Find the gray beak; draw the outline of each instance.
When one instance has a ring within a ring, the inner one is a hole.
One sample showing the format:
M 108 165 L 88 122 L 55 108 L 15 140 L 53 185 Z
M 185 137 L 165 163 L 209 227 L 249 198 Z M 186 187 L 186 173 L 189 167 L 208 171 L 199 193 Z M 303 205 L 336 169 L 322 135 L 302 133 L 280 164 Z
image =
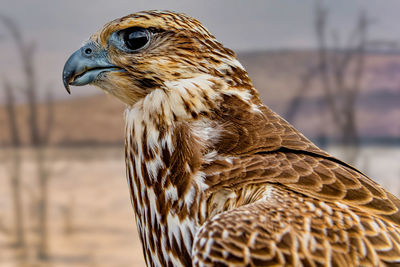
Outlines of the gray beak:
M 65 64 L 62 77 L 64 86 L 69 94 L 70 92 L 69 85 L 80 86 L 89 84 L 93 82 L 97 78 L 100 73 L 108 71 L 117 71 L 122 69 L 112 64 L 108 61 L 106 52 L 98 47 L 92 41 L 79 49 L 72 54 L 69 58 Z

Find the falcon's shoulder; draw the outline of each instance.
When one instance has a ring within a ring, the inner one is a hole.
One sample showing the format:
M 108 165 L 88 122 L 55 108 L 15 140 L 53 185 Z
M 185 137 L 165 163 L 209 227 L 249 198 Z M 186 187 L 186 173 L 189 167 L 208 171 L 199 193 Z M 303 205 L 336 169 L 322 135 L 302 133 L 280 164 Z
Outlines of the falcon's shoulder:
M 209 187 L 209 194 L 216 192 L 222 188 L 228 188 L 233 191 L 238 190 L 249 184 L 259 184 L 268 183 L 281 185 L 291 190 L 319 200 L 328 201 L 336 201 L 354 207 L 374 216 L 378 216 L 400 226 L 400 200 L 388 192 L 375 182 L 358 170 L 347 164 L 333 157 L 316 146 L 282 118 L 261 104 L 257 112 L 246 102 L 234 96 L 228 96 L 224 98 L 223 107 L 216 118 L 225 121 L 220 141 L 216 146 L 217 155 L 214 159 L 203 164 L 202 169 L 206 176 L 205 180 Z
M 195 238 L 192 252 L 194 266 L 297 266 L 301 265 L 310 266 L 320 266 L 328 264 L 334 266 L 378 266 L 386 264 L 400 263 L 400 231 L 390 223 L 375 217 L 363 211 L 338 203 L 326 202 L 311 198 L 276 185 L 268 185 L 268 198 L 227 211 L 214 216 L 201 227 Z

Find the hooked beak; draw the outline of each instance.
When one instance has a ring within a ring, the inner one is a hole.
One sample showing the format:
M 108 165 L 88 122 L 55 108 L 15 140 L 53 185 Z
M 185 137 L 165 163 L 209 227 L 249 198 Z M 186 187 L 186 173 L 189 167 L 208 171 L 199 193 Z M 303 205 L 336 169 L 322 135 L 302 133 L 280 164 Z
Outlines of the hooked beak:
M 64 86 L 70 95 L 70 85 L 81 86 L 89 84 L 93 82 L 98 76 L 101 73 L 109 71 L 119 71 L 124 70 L 112 64 L 108 61 L 106 52 L 98 47 L 92 41 L 79 49 L 72 54 L 69 58 L 65 64 L 62 77 Z

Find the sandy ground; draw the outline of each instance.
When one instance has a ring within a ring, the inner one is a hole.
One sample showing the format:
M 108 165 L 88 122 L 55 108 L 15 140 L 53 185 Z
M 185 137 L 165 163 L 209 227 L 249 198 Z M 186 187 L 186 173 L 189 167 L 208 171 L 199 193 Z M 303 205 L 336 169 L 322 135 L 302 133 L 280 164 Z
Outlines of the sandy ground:
M 49 209 L 49 240 L 48 245 L 49 259 L 46 263 L 36 261 L 37 235 L 35 231 L 36 219 L 36 209 L 33 201 L 37 196 L 37 191 L 34 158 L 32 151 L 27 149 L 22 151 L 23 159 L 22 171 L 24 210 L 26 234 L 28 246 L 28 256 L 24 262 L 16 261 L 17 252 L 12 246 L 12 232 L 13 222 L 10 183 L 9 179 L 10 151 L 0 151 L 0 266 L 118 266 L 144 266 L 141 246 L 136 232 L 134 218 L 130 203 L 128 188 L 125 179 L 123 153 L 122 147 L 104 148 L 56 149 L 48 152 L 48 164 L 51 175 L 49 182 L 49 197 L 51 205 Z M 396 195 L 400 196 L 400 148 L 388 148 L 370 147 L 363 149 L 356 166 L 361 169 Z M 340 155 L 340 148 L 331 149 L 333 154 Z
M 144 266 L 141 245 L 137 235 L 133 213 L 131 209 L 128 189 L 125 178 L 123 151 L 120 147 L 101 149 L 96 148 L 76 149 L 64 149 L 48 153 L 50 160 L 51 179 L 49 181 L 50 190 L 49 239 L 49 249 L 50 259 L 47 264 L 39 264 L 41 266 Z M 25 221 L 29 246 L 29 255 L 26 266 L 36 266 L 35 256 L 37 240 L 37 236 L 34 232 L 35 226 L 35 208 L 32 204 L 36 189 L 35 166 L 32 161 L 33 155 L 31 151 L 23 151 L 24 158 L 23 171 Z M 0 221 L 9 228 L 13 225 L 12 216 L 12 206 L 10 200 L 10 189 L 6 164 L 1 164 L 0 169 Z M 0 266 L 18 266 L 15 262 L 15 252 L 10 245 L 10 237 L 0 231 Z

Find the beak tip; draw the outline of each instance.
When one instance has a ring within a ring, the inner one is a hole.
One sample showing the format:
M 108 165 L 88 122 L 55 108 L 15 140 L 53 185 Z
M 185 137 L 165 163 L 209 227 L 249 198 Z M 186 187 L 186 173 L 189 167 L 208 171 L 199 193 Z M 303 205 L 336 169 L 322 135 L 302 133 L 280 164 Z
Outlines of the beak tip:
M 65 88 L 69 95 L 70 93 L 71 95 L 71 93 L 68 81 L 66 80 L 68 79 L 63 78 L 63 84 Z

